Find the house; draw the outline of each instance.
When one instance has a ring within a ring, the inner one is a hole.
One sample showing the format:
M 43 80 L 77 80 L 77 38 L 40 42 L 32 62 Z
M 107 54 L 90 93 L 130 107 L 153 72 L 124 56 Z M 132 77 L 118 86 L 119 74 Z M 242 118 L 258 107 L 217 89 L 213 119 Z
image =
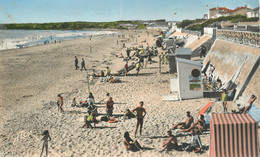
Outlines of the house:
M 209 19 L 214 18 L 220 17 L 221 16 L 226 12 L 230 10 L 231 9 L 229 9 L 225 7 L 214 7 L 216 8 L 212 8 L 209 10 L 209 14 L 207 15 L 209 15 Z
M 249 11 L 247 11 L 247 18 L 250 18 L 259 17 L 259 7 L 256 8 Z
M 239 7 L 233 10 L 226 11 L 224 14 L 224 16 L 231 16 L 240 15 L 247 16 L 247 12 L 253 10 L 251 9 L 250 9 L 247 5 L 243 7 Z
M 120 27 L 124 27 L 128 29 L 133 29 L 137 28 L 138 25 L 136 24 L 119 24 Z

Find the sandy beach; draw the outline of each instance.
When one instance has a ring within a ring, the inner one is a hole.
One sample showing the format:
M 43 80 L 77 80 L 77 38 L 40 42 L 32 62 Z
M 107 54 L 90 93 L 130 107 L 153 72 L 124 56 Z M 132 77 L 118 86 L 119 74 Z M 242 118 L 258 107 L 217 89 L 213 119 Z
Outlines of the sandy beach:
M 201 108 L 214 99 L 206 99 L 204 98 L 171 102 L 163 101 L 161 96 L 169 94 L 169 78 L 177 75 L 165 74 L 159 74 L 158 55 L 152 59 L 156 62 L 147 65 L 147 68 L 141 69 L 139 76 L 135 75 L 137 70 L 133 69 L 128 76 L 120 76 L 122 83 L 100 83 L 96 77 L 90 84 L 90 90 L 93 94 L 96 101 L 103 99 L 108 91 L 117 103 L 114 106 L 114 114 L 119 115 L 118 119 L 118 123 L 99 122 L 94 129 L 82 128 L 84 117 L 87 111 L 85 108 L 79 108 L 71 107 L 72 100 L 75 96 L 78 103 L 88 96 L 88 90 L 87 73 L 91 73 L 93 68 L 97 73 L 109 66 L 112 73 L 116 73 L 118 69 L 123 68 L 124 63 L 122 58 L 115 57 L 121 53 L 126 57 L 126 48 L 122 48 L 122 42 L 117 43 L 118 35 L 110 36 L 101 36 L 93 37 L 91 41 L 87 38 L 64 41 L 60 43 L 43 45 L 21 49 L 8 50 L 0 52 L 0 88 L 2 89 L 0 93 L 0 114 L 1 118 L 0 127 L 0 156 L 40 156 L 42 146 L 41 135 L 44 130 L 49 130 L 52 139 L 49 143 L 49 156 L 135 156 L 159 156 L 163 157 L 168 156 L 208 156 L 209 152 L 207 149 L 202 152 L 197 154 L 192 152 L 180 151 L 169 151 L 159 152 L 162 148 L 162 144 L 167 138 L 167 130 L 176 122 L 184 121 L 186 117 L 186 111 L 190 111 L 192 116 L 196 119 L 198 113 Z M 143 136 L 137 135 L 137 139 L 144 148 L 143 152 L 135 152 L 127 151 L 123 144 L 123 136 L 125 131 L 129 131 L 131 137 L 134 139 L 134 131 L 136 122 L 135 118 L 126 120 L 121 116 L 126 109 L 134 109 L 140 101 L 144 101 L 144 106 L 147 111 L 147 115 L 144 119 Z M 123 31 L 126 37 L 126 47 L 136 47 L 142 43 L 145 47 L 147 43 L 151 46 L 154 42 L 153 34 L 148 35 L 145 31 Z M 85 58 L 87 71 L 75 70 L 74 63 L 74 56 L 78 56 L 80 64 L 81 58 Z M 57 96 L 60 92 L 64 98 L 64 114 L 58 113 L 56 104 Z M 209 147 L 210 134 L 208 132 L 200 136 L 202 143 L 205 148 Z M 179 144 L 184 143 L 190 143 L 191 136 L 177 136 Z M 98 112 L 105 115 L 105 105 L 99 105 Z M 167 65 L 162 65 L 162 72 L 166 72 L 168 69 Z M 215 107 L 222 112 L 222 106 L 219 102 Z M 127 40 L 131 34 L 135 37 Z M 231 105 L 227 109 L 229 110 L 233 109 Z M 90 44 L 92 48 L 92 52 L 90 52 Z M 163 50 L 159 49 L 159 53 Z

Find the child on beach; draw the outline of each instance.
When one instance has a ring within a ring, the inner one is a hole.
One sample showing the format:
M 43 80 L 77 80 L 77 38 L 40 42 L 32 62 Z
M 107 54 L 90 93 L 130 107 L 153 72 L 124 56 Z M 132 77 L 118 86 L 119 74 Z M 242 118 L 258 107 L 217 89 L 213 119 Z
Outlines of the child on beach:
M 63 98 L 60 93 L 59 95 L 58 93 L 58 99 L 57 103 L 58 107 L 58 113 L 60 110 L 61 113 L 64 112 L 63 107 L 62 109 L 63 103 Z
M 137 62 L 136 64 L 136 68 L 137 74 L 138 76 L 140 69 L 140 62 Z
M 223 89 L 223 91 L 221 95 L 221 100 L 223 104 L 223 111 L 224 113 L 228 113 L 227 110 L 227 93 L 226 89 Z
M 142 148 L 137 140 L 134 141 L 130 138 L 129 133 L 130 132 L 125 132 L 124 135 L 124 145 L 127 150 L 131 150 L 135 151 L 136 150 L 140 150 L 141 152 Z
M 49 131 L 47 130 L 46 129 L 43 133 L 43 138 L 41 140 L 45 141 L 43 143 L 41 155 L 42 156 L 44 149 L 45 147 L 46 153 L 46 157 L 48 156 L 48 141 L 52 140 L 51 139 L 50 134 L 49 136 Z

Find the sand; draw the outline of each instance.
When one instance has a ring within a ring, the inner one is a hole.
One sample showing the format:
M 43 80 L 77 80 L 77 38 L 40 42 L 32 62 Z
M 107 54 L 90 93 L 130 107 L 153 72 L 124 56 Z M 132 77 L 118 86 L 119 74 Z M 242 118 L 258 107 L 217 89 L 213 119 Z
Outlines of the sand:
M 197 99 L 172 102 L 166 102 L 162 101 L 162 96 L 169 93 L 169 78 L 174 76 L 169 74 L 158 74 L 158 63 L 148 64 L 147 68 L 141 70 L 139 76 L 135 76 L 136 70 L 131 71 L 129 76 L 121 76 L 122 83 L 111 84 L 109 83 L 100 83 L 96 78 L 90 85 L 90 90 L 93 94 L 96 101 L 103 99 L 108 91 L 116 102 L 122 103 L 114 105 L 114 114 L 122 114 L 127 108 L 133 109 L 138 105 L 139 101 L 144 101 L 144 106 L 147 110 L 147 115 L 144 120 L 143 136 L 137 135 L 137 139 L 141 145 L 145 147 L 144 151 L 140 152 L 136 152 L 126 151 L 123 145 L 123 135 L 125 131 L 129 131 L 132 138 L 134 139 L 134 130 L 137 119 L 129 119 L 125 120 L 120 116 L 118 117 L 119 123 L 113 123 L 101 122 L 93 129 L 81 128 L 86 110 L 83 108 L 77 108 L 69 106 L 74 96 L 78 102 L 88 96 L 88 92 L 86 75 L 93 69 L 98 72 L 108 66 L 111 68 L 112 74 L 122 67 L 123 63 L 122 59 L 115 56 L 122 52 L 125 56 L 125 49 L 122 49 L 122 43 L 116 44 L 117 35 L 111 36 L 93 37 L 90 42 L 89 38 L 66 41 L 61 43 L 44 45 L 40 46 L 21 49 L 9 50 L 0 52 L 0 88 L 2 89 L 0 95 L 1 106 L 0 145 L 0 156 L 40 156 L 42 144 L 41 137 L 41 133 L 48 128 L 52 139 L 49 143 L 49 156 L 167 156 L 208 156 L 209 151 L 207 150 L 200 154 L 175 151 L 171 151 L 160 153 L 162 142 L 166 140 L 167 131 L 174 123 L 185 120 L 185 113 L 188 109 L 195 118 L 199 110 L 213 99 Z M 136 46 L 140 44 L 147 45 L 143 41 L 146 39 L 150 46 L 154 41 L 152 34 L 148 37 L 146 31 L 124 31 L 127 39 L 131 35 L 135 36 L 125 43 L 127 47 Z M 74 57 L 76 54 L 81 62 L 81 57 L 85 58 L 88 71 L 74 70 Z M 57 112 L 56 102 L 58 93 L 61 93 L 64 98 L 64 107 L 65 113 L 61 114 Z M 201 135 L 202 144 L 207 147 L 209 146 L 209 133 Z M 178 138 L 179 143 L 184 142 L 189 143 L 192 136 L 182 136 Z M 105 107 L 101 105 L 98 109 L 98 113 L 105 113 Z M 168 71 L 167 65 L 162 65 L 162 72 Z M 89 51 L 89 45 L 92 45 L 92 52 Z M 153 60 L 158 61 L 158 57 L 154 57 Z M 216 106 L 221 109 L 221 103 Z

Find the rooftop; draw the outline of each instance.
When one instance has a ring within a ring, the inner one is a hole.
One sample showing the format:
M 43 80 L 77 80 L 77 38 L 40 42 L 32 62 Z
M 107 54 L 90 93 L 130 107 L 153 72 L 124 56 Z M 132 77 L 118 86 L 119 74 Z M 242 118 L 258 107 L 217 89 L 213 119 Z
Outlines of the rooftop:
M 230 10 L 224 13 L 225 14 L 226 14 L 236 11 L 246 8 L 244 7 L 239 7 L 233 10 Z
M 209 9 L 212 10 L 231 10 L 225 7 L 216 7 L 214 8 Z

